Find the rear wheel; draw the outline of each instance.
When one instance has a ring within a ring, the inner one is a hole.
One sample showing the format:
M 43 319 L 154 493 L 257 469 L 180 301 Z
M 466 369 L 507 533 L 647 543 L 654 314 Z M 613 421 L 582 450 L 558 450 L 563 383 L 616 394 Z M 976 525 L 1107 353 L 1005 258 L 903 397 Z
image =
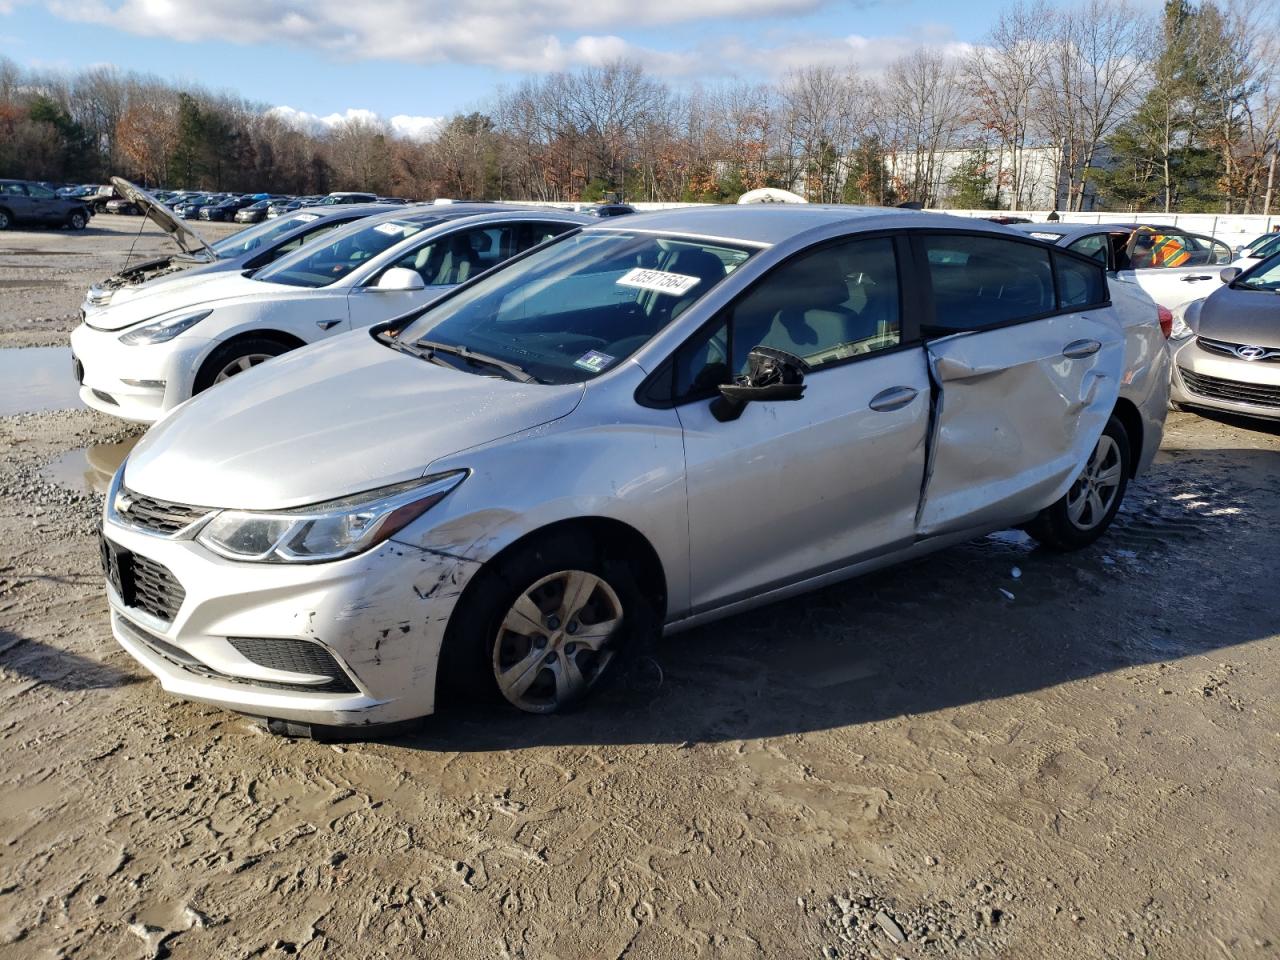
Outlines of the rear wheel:
M 1131 453 L 1127 434 L 1122 423 L 1114 415 L 1109 420 L 1084 468 L 1063 497 L 1042 512 L 1026 527 L 1026 531 L 1043 545 L 1051 549 L 1066 551 L 1079 549 L 1094 543 L 1109 527 L 1124 497 L 1131 468 Z
M 554 713 L 582 701 L 622 653 L 657 630 L 652 603 L 644 597 L 629 564 L 606 556 L 589 537 L 579 534 L 554 534 L 520 548 L 480 572 L 464 595 L 450 622 L 441 662 L 439 688 L 443 700 L 463 695 L 500 696 L 517 709 L 531 713 Z
M 193 393 L 198 393 L 248 370 L 274 357 L 286 352 L 291 348 L 276 340 L 259 337 L 253 337 L 227 343 L 213 351 L 202 366 L 194 382 Z

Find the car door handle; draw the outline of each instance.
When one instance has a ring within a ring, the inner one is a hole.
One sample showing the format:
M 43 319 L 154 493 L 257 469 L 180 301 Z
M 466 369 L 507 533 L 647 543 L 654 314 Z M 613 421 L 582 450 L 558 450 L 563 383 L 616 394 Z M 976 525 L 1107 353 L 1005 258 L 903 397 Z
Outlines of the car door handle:
M 1182 282 L 1188 282 L 1207 281 L 1213 278 L 1209 275 L 1187 275 L 1180 278 Z
M 316 321 L 316 325 L 323 331 L 327 331 L 338 325 L 342 322 L 340 319 L 332 319 L 330 320 L 324 320 Z
M 884 390 L 873 397 L 869 403 L 869 408 L 879 412 L 888 412 L 900 409 L 911 403 L 919 395 L 917 390 L 907 386 L 895 386 Z
M 1081 359 L 1092 355 L 1098 352 L 1102 345 L 1100 341 L 1087 339 L 1081 339 L 1068 344 L 1063 348 L 1062 355 L 1069 359 Z

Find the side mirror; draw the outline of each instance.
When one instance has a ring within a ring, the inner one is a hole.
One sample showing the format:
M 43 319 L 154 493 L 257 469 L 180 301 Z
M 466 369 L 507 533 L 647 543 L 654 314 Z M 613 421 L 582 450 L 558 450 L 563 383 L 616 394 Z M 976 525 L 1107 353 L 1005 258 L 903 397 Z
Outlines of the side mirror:
M 1229 284 L 1239 277 L 1243 272 L 1241 268 L 1232 266 L 1221 269 L 1219 276 L 1221 280 L 1224 284 Z
M 373 289 L 380 291 L 420 291 L 425 289 L 425 284 L 420 274 L 413 270 L 402 267 L 392 267 L 382 274 Z
M 747 403 L 754 401 L 787 401 L 801 399 L 805 388 L 803 377 L 811 368 L 802 358 L 788 352 L 758 345 L 748 355 L 747 372 L 730 383 L 719 387 L 721 396 L 713 401 L 710 408 L 714 417 L 721 422 L 735 420 L 740 417 Z

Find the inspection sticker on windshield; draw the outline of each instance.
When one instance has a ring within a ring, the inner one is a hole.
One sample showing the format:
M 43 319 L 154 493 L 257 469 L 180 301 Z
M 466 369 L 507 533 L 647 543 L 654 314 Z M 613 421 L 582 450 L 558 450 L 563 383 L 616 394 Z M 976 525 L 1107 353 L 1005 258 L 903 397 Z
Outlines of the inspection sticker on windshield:
M 595 373 L 601 372 L 614 362 L 615 358 L 609 355 L 595 351 L 589 351 L 574 362 L 576 366 Z
M 615 281 L 619 285 L 674 295 L 684 295 L 701 281 L 698 277 L 644 268 L 634 268 Z

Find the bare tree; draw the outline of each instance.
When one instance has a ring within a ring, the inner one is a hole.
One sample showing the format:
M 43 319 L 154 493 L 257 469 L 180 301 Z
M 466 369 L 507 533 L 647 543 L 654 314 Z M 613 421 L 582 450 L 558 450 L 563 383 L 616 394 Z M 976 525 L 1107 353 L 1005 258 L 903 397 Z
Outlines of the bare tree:
M 979 122 L 996 136 L 1001 148 L 997 190 L 1006 185 L 1009 208 L 1018 208 L 1027 198 L 1027 149 L 1037 132 L 1037 98 L 1051 55 L 1051 12 L 1042 0 L 1035 0 L 1029 5 L 1020 1 L 1003 11 L 983 44 L 976 47 L 965 65 L 968 85 L 977 101 Z

